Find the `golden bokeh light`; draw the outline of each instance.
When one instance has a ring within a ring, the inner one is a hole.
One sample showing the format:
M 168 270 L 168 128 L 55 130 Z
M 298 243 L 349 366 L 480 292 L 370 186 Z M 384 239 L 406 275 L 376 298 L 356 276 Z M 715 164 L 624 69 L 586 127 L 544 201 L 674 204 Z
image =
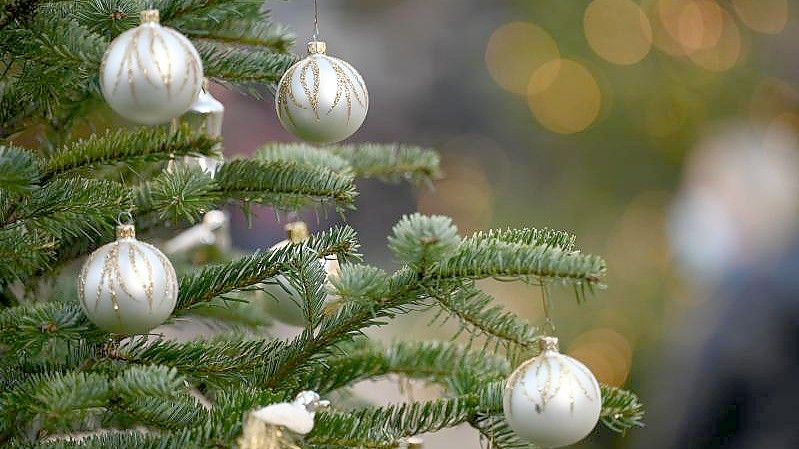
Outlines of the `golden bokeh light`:
M 575 339 L 569 347 L 568 354 L 584 363 L 594 374 L 600 382 L 613 386 L 622 386 L 628 377 L 632 361 L 632 348 L 627 338 L 615 330 L 607 328 L 600 328 L 591 330 L 582 334 Z
M 689 58 L 697 65 L 710 71 L 718 72 L 728 70 L 736 65 L 742 54 L 742 43 L 740 31 L 733 17 L 724 10 L 720 10 L 722 15 L 722 24 L 721 33 L 719 38 L 715 45 L 709 48 L 701 49 L 689 54 Z
M 732 0 L 732 3 L 738 16 L 745 25 L 751 29 L 758 32 L 770 34 L 776 34 L 781 32 L 785 27 L 788 21 L 789 15 L 789 4 L 788 0 Z
M 650 51 L 652 44 L 652 30 L 648 18 L 637 4 L 630 0 L 594 0 L 587 7 L 584 16 L 584 30 L 586 38 L 590 46 L 599 56 L 612 63 L 623 65 L 630 65 L 641 61 Z
M 697 0 L 688 3 L 681 11 L 677 19 L 677 32 L 676 37 L 679 43 L 690 53 L 697 50 L 713 48 L 717 45 L 721 37 L 724 24 L 724 18 L 722 9 L 715 1 L 707 0 Z
M 663 40 L 670 41 L 677 46 L 672 49 L 675 55 L 686 54 L 689 50 L 686 49 L 682 42 L 680 21 L 686 21 L 683 17 L 693 4 L 693 0 L 657 0 L 654 9 L 658 20 L 658 24 L 664 31 Z
M 488 42 L 485 55 L 486 66 L 491 76 L 499 86 L 513 93 L 526 96 L 528 83 L 531 76 L 538 68 L 548 62 L 559 58 L 560 53 L 556 42 L 545 30 L 535 24 L 524 22 L 511 22 L 500 27 L 494 31 Z
M 673 36 L 672 30 L 678 30 L 679 9 L 672 7 L 667 7 L 663 6 L 663 2 L 670 2 L 676 0 L 649 0 L 642 4 L 645 12 L 649 18 L 652 30 L 653 42 L 654 46 L 666 53 L 673 56 L 682 56 L 686 54 L 686 50 Z
M 602 95 L 596 79 L 582 64 L 573 60 L 563 59 L 557 59 L 549 62 L 540 67 L 532 76 L 528 88 L 528 104 L 535 118 L 544 126 L 552 131 L 563 134 L 571 134 L 585 130 L 595 121 L 599 114 L 602 102 Z

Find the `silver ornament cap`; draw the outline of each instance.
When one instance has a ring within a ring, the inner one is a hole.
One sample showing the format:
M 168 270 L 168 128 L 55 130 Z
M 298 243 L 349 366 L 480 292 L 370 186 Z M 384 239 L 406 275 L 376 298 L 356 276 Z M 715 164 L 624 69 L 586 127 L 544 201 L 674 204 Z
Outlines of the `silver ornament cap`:
M 130 335 L 145 333 L 160 325 L 170 317 L 176 304 L 178 289 L 176 273 L 171 263 L 163 253 L 153 246 L 135 239 L 135 227 L 131 224 L 121 224 L 116 229 L 117 240 L 99 248 L 90 255 L 84 264 L 78 279 L 78 293 L 81 305 L 88 318 L 101 329 L 117 334 Z

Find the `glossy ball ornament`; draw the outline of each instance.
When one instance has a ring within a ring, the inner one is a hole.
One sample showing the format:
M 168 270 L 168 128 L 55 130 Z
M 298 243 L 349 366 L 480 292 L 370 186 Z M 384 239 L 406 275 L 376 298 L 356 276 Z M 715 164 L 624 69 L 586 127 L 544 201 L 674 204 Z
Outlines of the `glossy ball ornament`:
M 277 87 L 276 106 L 277 115 L 282 125 L 286 130 L 305 141 L 317 144 L 328 144 L 341 141 L 355 133 L 360 127 L 365 119 L 368 110 L 369 96 L 363 78 L 351 65 L 344 61 L 325 54 L 326 46 L 324 42 L 315 41 L 308 44 L 309 56 L 290 67 L 282 77 Z
M 541 340 L 541 354 L 523 363 L 512 373 L 507 382 L 504 393 L 504 411 L 506 420 L 509 425 L 520 438 L 545 448 L 551 448 L 571 445 L 585 438 L 595 427 L 599 419 L 602 403 L 600 387 L 595 377 L 586 366 L 574 359 L 558 352 L 558 339 L 550 337 L 546 337 Z
M 300 295 L 283 275 L 274 278 L 274 282 L 260 286 L 267 295 L 266 307 L 270 315 L 282 323 L 294 326 L 303 326 L 306 322 L 299 304 L 302 299 Z M 294 222 L 286 225 L 288 239 L 283 240 L 272 246 L 271 250 L 279 249 L 293 243 L 299 243 L 309 238 L 309 233 L 306 224 L 302 222 Z M 339 274 L 340 266 L 336 256 L 327 256 L 318 260 L 328 278 Z M 332 296 L 328 296 L 327 301 L 331 300 Z
M 113 40 L 104 54 L 100 72 L 100 83 L 103 96 L 111 108 L 124 118 L 137 123 L 149 125 L 165 123 L 187 111 L 197 99 L 203 80 L 203 69 L 200 57 L 193 45 L 186 37 L 173 29 L 159 25 L 159 10 L 146 10 L 141 13 L 141 25 L 123 33 Z
M 145 333 L 158 326 L 169 318 L 176 304 L 178 289 L 176 274 L 172 264 L 163 253 L 151 245 L 135 239 L 135 229 L 133 225 L 119 225 L 117 229 L 117 240 L 101 247 L 92 253 L 84 264 L 78 280 L 78 292 L 81 305 L 88 318 L 101 329 L 114 333 L 128 335 Z

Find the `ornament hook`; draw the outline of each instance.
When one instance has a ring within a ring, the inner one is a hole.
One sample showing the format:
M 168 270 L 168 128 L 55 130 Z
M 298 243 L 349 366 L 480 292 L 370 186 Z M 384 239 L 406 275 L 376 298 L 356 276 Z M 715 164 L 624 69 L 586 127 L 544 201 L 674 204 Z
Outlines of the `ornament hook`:
M 121 226 L 126 225 L 133 225 L 134 223 L 134 219 L 131 211 L 130 210 L 126 211 L 120 212 L 117 218 L 117 224 Z
M 542 281 L 541 285 L 542 299 L 543 310 L 545 318 L 544 331 L 544 335 L 554 335 L 556 328 L 550 314 L 550 299 L 548 290 L 545 284 Z
M 314 0 L 314 26 L 313 41 L 318 41 L 319 39 L 319 35 L 318 14 L 318 1 Z

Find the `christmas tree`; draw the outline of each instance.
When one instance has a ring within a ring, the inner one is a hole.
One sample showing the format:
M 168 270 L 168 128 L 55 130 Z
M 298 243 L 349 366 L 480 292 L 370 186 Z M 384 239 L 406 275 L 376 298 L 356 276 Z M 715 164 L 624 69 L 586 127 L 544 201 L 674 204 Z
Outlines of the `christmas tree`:
M 548 229 L 498 229 L 462 236 L 449 218 L 416 214 L 402 218 L 388 238 L 388 247 L 402 267 L 390 273 L 361 261 L 356 231 L 344 225 L 306 236 L 296 225 L 288 243 L 246 255 L 208 251 L 190 261 L 165 249 L 170 239 L 196 227 L 210 212 L 232 202 L 247 213 L 257 204 L 287 212 L 315 206 L 345 213 L 356 206 L 356 179 L 371 177 L 422 184 L 439 177 L 438 157 L 432 150 L 395 144 L 267 144 L 252 158 L 227 161 L 209 171 L 208 164 L 220 158 L 221 142 L 207 117 L 199 128 L 188 115 L 165 125 L 106 128 L 111 111 L 143 107 L 138 102 L 114 103 L 117 90 L 102 75 L 125 65 L 104 54 L 114 39 L 137 26 L 166 26 L 177 31 L 153 31 L 151 48 L 133 41 L 168 76 L 161 81 L 174 96 L 163 108 L 178 106 L 181 89 L 175 70 L 185 68 L 185 84 L 198 85 L 203 81 L 191 59 L 196 53 L 209 80 L 257 96 L 270 92 L 298 58 L 289 53 L 294 38 L 263 9 L 261 0 L 181 0 L 121 1 L 5 0 L 0 7 L 0 45 L 3 49 L 0 172 L 0 444 L 11 447 L 318 448 L 389 448 L 407 444 L 410 437 L 465 423 L 474 427 L 496 448 L 555 446 L 549 439 L 537 440 L 521 415 L 515 426 L 506 414 L 518 381 L 529 382 L 525 371 L 510 374 L 528 359 L 543 363 L 549 377 L 530 416 L 546 418 L 547 401 L 565 400 L 571 417 L 583 399 L 599 401 L 582 382 L 582 365 L 543 356 L 559 357 L 553 340 L 518 316 L 503 310 L 475 281 L 488 278 L 525 282 L 542 288 L 572 288 L 580 301 L 601 286 L 606 267 L 602 258 L 581 253 L 572 234 Z M 385 406 L 351 406 L 343 399 L 326 408 L 323 400 L 355 383 L 392 374 L 440 385 L 442 398 Z M 430 308 L 456 320 L 466 338 L 445 342 L 399 342 L 385 346 L 364 336 L 363 331 L 399 316 Z M 643 410 L 634 393 L 602 385 L 600 422 L 617 433 L 641 425 Z M 178 341 L 148 331 L 159 324 L 164 303 L 167 324 L 184 317 L 206 317 L 229 325 L 212 337 Z M 303 329 L 294 339 L 273 338 L 264 330 L 270 319 L 258 305 L 274 298 L 298 303 Z M 133 77 L 140 76 L 156 86 L 153 71 L 138 74 L 119 71 L 135 98 Z M 182 62 L 153 54 L 168 51 L 173 44 L 181 49 Z M 345 99 L 350 108 L 360 101 L 355 81 Z M 137 52 L 124 54 L 129 67 L 145 64 Z M 147 298 L 132 314 L 127 308 L 139 293 Z M 323 262 L 335 259 L 341 266 L 332 273 Z M 301 116 L 280 118 L 289 129 Z M 141 291 L 128 286 L 145 279 Z M 151 109 L 139 122 L 157 117 Z

